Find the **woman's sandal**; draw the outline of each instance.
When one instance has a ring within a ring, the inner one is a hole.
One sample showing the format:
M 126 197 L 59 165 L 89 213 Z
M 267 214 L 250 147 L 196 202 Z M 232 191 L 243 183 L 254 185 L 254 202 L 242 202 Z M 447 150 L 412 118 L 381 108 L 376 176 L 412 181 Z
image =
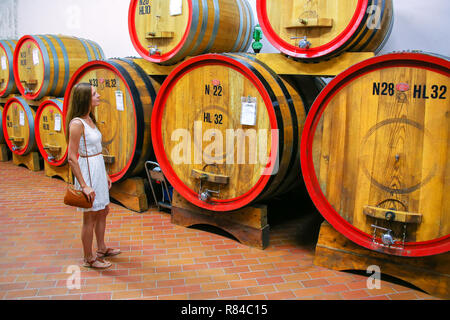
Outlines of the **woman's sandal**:
M 121 251 L 122 250 L 118 249 L 107 248 L 105 252 L 101 252 L 100 250 L 97 250 L 97 258 L 102 258 L 106 257 L 113 256 L 117 255 L 121 253 Z
M 90 261 L 85 260 L 83 266 L 89 268 L 101 269 L 105 269 L 111 267 L 111 262 L 107 261 L 105 261 L 99 258 L 96 258 Z

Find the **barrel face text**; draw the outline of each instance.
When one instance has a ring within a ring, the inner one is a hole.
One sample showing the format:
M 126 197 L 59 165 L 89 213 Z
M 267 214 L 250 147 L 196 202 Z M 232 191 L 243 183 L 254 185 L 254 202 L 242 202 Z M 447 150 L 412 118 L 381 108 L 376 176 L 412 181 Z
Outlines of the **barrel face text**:
M 63 99 L 52 99 L 43 102 L 37 110 L 35 124 L 35 134 L 38 147 L 43 159 L 49 164 L 53 166 L 60 166 L 65 164 L 67 159 L 66 156 L 68 145 L 65 136 L 65 127 L 63 119 Z
M 450 142 L 449 61 L 424 54 L 404 53 L 383 56 L 366 61 L 351 68 L 332 81 L 319 96 L 311 109 L 302 140 L 302 169 L 309 192 L 322 215 L 339 231 L 357 243 L 370 249 L 401 256 L 423 256 L 441 253 L 450 250 L 450 199 L 447 195 L 450 190 L 449 176 L 450 168 Z
M 156 157 L 167 178 L 178 192 L 192 204 L 205 209 L 225 212 L 239 209 L 253 202 L 270 198 L 294 185 L 300 178 L 299 169 L 299 140 L 305 117 L 305 107 L 300 96 L 292 86 L 251 55 L 241 54 L 208 54 L 185 61 L 171 73 L 164 83 L 158 96 L 152 118 L 152 139 Z
M 13 57 L 16 44 L 17 40 L 0 40 L 0 97 L 6 97 L 13 93 L 17 93 L 17 88 L 15 84 L 14 78 L 13 67 Z
M 150 159 L 152 154 L 150 131 L 150 125 L 151 111 L 159 84 L 151 79 L 135 64 L 131 60 L 123 59 L 110 59 L 103 62 L 95 61 L 82 66 L 71 80 L 66 96 L 66 101 L 64 105 L 65 115 L 71 102 L 71 93 L 76 83 L 89 83 L 96 89 L 100 96 L 100 105 L 96 108 L 95 115 L 98 128 L 102 134 L 103 155 L 107 171 L 113 182 L 119 181 L 139 173 L 143 170 L 145 161 Z
M 12 152 L 18 155 L 24 155 L 37 150 L 35 140 L 34 125 L 35 111 L 27 104 L 25 100 L 19 97 L 15 97 L 8 100 L 3 109 L 2 123 L 4 136 L 8 146 Z
M 44 35 L 26 35 L 19 40 L 14 54 L 14 73 L 18 89 L 25 98 L 32 100 L 38 100 L 46 96 L 54 96 L 59 97 L 64 96 L 65 91 L 71 77 L 80 66 L 89 61 L 103 59 L 104 55 L 100 46 L 94 42 L 89 40 L 66 36 Z
M 129 30 L 132 43 L 140 55 L 148 61 L 168 65 L 177 63 L 186 57 L 211 52 L 243 52 L 247 50 L 251 42 L 255 22 L 251 8 L 247 0 L 181 0 L 167 1 L 131 0 L 129 10 Z
M 261 27 L 269 41 L 282 52 L 295 58 L 314 61 L 334 57 L 346 51 L 363 52 L 361 51 L 377 52 L 381 50 L 388 38 L 393 26 L 393 5 L 392 0 L 381 1 L 373 0 L 289 0 L 282 1 L 276 0 L 257 0 L 257 11 Z

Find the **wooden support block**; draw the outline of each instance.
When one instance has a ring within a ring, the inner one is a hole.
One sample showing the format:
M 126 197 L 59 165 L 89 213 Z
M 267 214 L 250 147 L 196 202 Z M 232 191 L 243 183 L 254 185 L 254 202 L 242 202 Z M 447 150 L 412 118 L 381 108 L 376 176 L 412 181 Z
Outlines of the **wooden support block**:
M 370 206 L 366 206 L 362 209 L 364 214 L 375 218 L 399 222 L 404 223 L 411 223 L 420 224 L 422 220 L 422 214 L 418 213 L 413 213 L 401 211 L 386 209 Z M 388 219 L 389 215 L 392 219 Z
M 29 170 L 34 171 L 41 171 L 43 166 L 42 164 L 43 160 L 38 152 L 31 152 L 28 154 L 23 156 L 13 153 L 13 164 L 18 165 L 25 165 Z
M 286 29 L 290 29 L 311 28 L 329 28 L 333 27 L 333 19 L 327 18 L 320 18 L 318 19 L 301 19 L 297 22 L 293 23 L 291 26 L 287 26 Z
M 155 39 L 172 39 L 174 36 L 174 32 L 160 31 L 158 32 L 148 32 L 146 35 L 146 39 L 152 40 Z
M 186 227 L 201 224 L 211 225 L 222 229 L 231 234 L 243 244 L 261 249 L 265 249 L 269 244 L 269 226 L 267 222 L 267 205 L 247 207 L 233 212 L 216 212 L 203 209 L 195 206 L 188 202 L 178 193 L 174 190 L 173 194 L 171 223 Z
M 11 157 L 11 152 L 8 147 L 8 146 L 4 144 L 0 144 L 0 162 L 8 162 Z
M 70 166 L 66 163 L 65 165 L 57 167 L 49 164 L 45 161 L 44 162 L 44 171 L 46 176 L 48 177 L 52 177 L 57 176 L 63 179 L 65 182 L 73 184 L 73 175 Z
M 443 254 L 425 257 L 402 257 L 389 255 L 369 250 L 363 247 L 357 245 L 335 230 L 326 220 L 321 227 L 319 238 L 316 248 L 314 264 L 323 267 L 335 270 L 362 270 L 366 271 L 369 266 L 374 265 L 379 266 L 382 273 L 395 277 L 408 282 L 434 296 L 445 299 L 450 299 L 450 253 L 448 252 Z
M 328 76 L 329 77 L 338 75 L 350 67 L 358 63 L 368 59 L 374 57 L 374 52 L 348 52 L 326 61 L 324 61 L 317 63 L 309 63 L 297 62 L 290 58 L 289 58 L 282 54 L 274 53 L 261 53 L 256 55 L 256 58 L 267 65 L 276 73 L 280 75 L 299 75 L 322 76 Z
M 113 184 L 110 190 L 110 197 L 121 203 L 125 207 L 133 211 L 138 212 L 143 212 L 148 210 L 148 202 L 147 197 L 145 192 L 145 188 L 144 179 L 140 177 L 134 177 L 125 180 L 125 181 Z

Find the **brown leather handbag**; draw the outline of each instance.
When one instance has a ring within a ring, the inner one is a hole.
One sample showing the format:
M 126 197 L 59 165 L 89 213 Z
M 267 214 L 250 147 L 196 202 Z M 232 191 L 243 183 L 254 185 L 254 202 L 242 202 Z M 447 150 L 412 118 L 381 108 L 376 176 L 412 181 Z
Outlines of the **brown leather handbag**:
M 64 197 L 64 204 L 70 206 L 87 209 L 92 208 L 93 204 L 94 203 L 89 201 L 87 196 L 80 190 L 77 190 L 74 185 L 70 184 L 67 188 Z M 92 183 L 89 164 L 89 157 L 85 157 L 88 165 L 88 170 L 90 182 L 92 188 Z M 87 151 L 86 143 L 86 139 L 84 133 L 83 132 L 83 135 L 85 147 L 86 153 Z

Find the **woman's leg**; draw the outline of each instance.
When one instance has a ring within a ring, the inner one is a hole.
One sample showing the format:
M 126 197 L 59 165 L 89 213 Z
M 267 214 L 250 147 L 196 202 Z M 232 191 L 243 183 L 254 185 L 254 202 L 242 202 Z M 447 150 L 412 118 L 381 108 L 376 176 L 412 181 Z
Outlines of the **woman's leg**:
M 93 235 L 94 233 L 95 224 L 97 217 L 97 212 L 89 211 L 91 212 L 84 212 L 83 215 L 83 221 L 81 237 L 84 251 L 84 256 L 85 260 L 90 261 L 95 257 L 92 252 Z
M 116 249 L 108 248 L 105 243 L 106 218 L 108 216 L 110 209 L 108 205 L 104 210 L 99 211 L 97 217 L 95 227 L 95 231 L 97 242 L 98 249 L 97 254 L 98 257 L 114 256 L 121 253 L 120 249 Z
M 106 227 L 106 218 L 109 213 L 109 206 L 108 206 L 103 210 L 98 211 L 96 219 L 95 228 L 95 233 L 97 242 L 98 250 L 101 252 L 105 252 L 107 248 L 104 240 Z

